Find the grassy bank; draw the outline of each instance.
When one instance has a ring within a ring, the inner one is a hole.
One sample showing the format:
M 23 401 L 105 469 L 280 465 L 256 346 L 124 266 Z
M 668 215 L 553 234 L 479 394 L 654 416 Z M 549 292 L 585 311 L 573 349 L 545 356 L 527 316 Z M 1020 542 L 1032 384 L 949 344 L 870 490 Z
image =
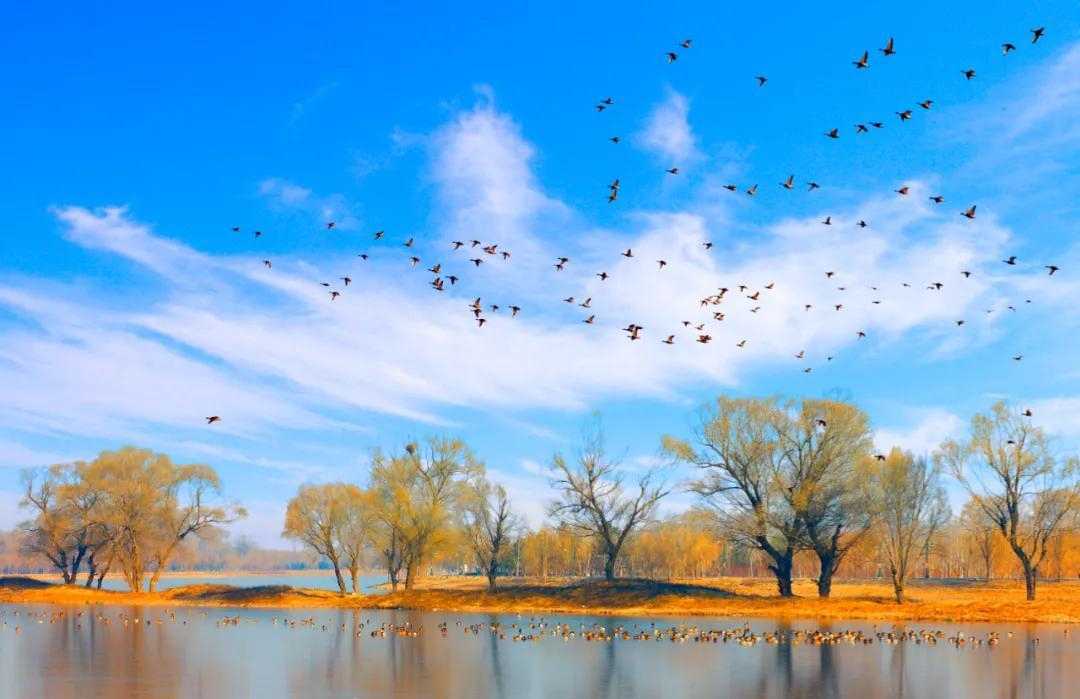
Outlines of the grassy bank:
M 1046 583 L 1040 586 L 1038 601 L 1026 603 L 1022 584 L 1011 582 L 989 583 L 915 584 L 909 591 L 910 602 L 900 606 L 893 602 L 889 585 L 863 582 L 837 582 L 831 599 L 820 600 L 810 581 L 797 582 L 795 599 L 779 599 L 771 582 L 764 580 L 722 579 L 687 582 L 620 581 L 614 582 L 517 579 L 504 580 L 500 592 L 488 593 L 479 578 L 434 578 L 422 582 L 415 590 L 378 595 L 342 596 L 330 591 L 282 586 L 237 587 L 209 584 L 191 585 L 154 593 L 111 592 L 49 584 L 26 578 L 0 578 L 0 603 L 55 604 L 107 604 L 224 607 L 413 609 L 449 612 L 574 613 L 632 616 L 716 616 L 899 621 L 910 620 L 1080 623 L 1080 583 Z

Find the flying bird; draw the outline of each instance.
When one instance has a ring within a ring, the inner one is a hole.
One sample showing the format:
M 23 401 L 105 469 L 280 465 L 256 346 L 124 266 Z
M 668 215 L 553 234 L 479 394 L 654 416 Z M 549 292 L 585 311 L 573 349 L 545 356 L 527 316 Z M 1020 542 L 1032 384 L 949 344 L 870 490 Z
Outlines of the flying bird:
M 665 54 L 668 63 L 670 64 L 675 62 L 678 58 L 678 54 L 675 52 L 668 52 Z
M 213 424 L 213 423 L 221 421 L 221 417 L 216 415 L 212 415 L 214 416 L 209 416 L 205 417 L 207 425 Z
M 971 68 L 961 71 L 964 76 L 966 80 L 973 80 L 976 76 L 976 71 Z
M 1047 265 L 1043 266 L 1048 270 L 1048 276 L 1054 275 L 1060 268 L 1055 265 Z
M 760 75 L 755 78 L 757 80 L 759 88 L 760 87 L 762 87 L 767 83 L 768 79 L 766 76 L 762 76 Z
M 1030 30 L 1032 35 L 1031 42 L 1033 44 L 1037 43 L 1045 34 L 1045 27 L 1040 27 Z
M 885 47 L 878 50 L 885 56 L 890 56 L 895 54 L 894 45 L 894 40 L 891 36 L 887 42 Z
M 868 51 L 864 51 L 864 54 L 860 58 L 855 61 L 853 61 L 853 65 L 858 69 L 864 69 L 868 68 L 869 62 L 869 55 Z
M 975 219 L 976 215 L 976 205 L 972 205 L 970 208 L 960 214 L 971 220 Z
M 1017 256 L 1014 255 L 1002 261 L 1007 265 L 1014 266 L 1017 264 Z
M 1016 47 L 1013 43 L 1006 42 L 1001 45 L 1003 55 L 1007 55 L 1011 52 L 1016 50 Z

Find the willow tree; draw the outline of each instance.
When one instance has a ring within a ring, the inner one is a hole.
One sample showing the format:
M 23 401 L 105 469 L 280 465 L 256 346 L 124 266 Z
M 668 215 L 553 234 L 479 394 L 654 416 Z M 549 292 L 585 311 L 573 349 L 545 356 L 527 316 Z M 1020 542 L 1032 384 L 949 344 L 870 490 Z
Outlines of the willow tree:
M 868 458 L 863 461 L 862 470 L 874 502 L 880 525 L 882 550 L 889 567 L 897 603 L 903 603 L 906 582 L 911 562 L 926 543 L 949 519 L 950 513 L 944 490 L 940 483 L 940 470 L 924 458 L 916 458 L 909 452 L 894 448 L 883 459 Z
M 775 475 L 778 494 L 801 521 L 807 545 L 819 559 L 818 594 L 822 597 L 830 597 L 833 577 L 845 557 L 869 531 L 873 523 L 872 501 L 864 490 L 858 487 L 857 465 L 871 453 L 872 443 L 868 417 L 856 406 L 841 401 L 808 399 L 797 402 L 790 402 L 771 414 L 774 421 L 773 432 L 777 436 L 779 457 Z
M 328 560 L 332 566 L 339 591 L 343 595 L 347 593 L 346 585 L 342 572 L 342 553 L 339 541 L 349 522 L 348 509 L 350 505 L 349 489 L 356 487 L 343 483 L 331 483 L 318 485 L 302 485 L 295 496 L 288 502 L 282 535 L 286 538 L 297 540 Z
M 963 441 L 950 440 L 943 443 L 935 457 L 949 468 L 974 501 L 1001 533 L 1021 565 L 1025 579 L 1027 600 L 1035 600 L 1039 567 L 1047 555 L 1052 538 L 1080 506 L 1080 463 L 1076 457 L 1063 458 L 1054 453 L 1043 430 L 1035 426 L 1027 415 L 999 402 L 993 405 L 989 414 L 977 414 L 972 418 L 969 434 Z
M 769 558 L 769 569 L 776 578 L 779 594 L 784 597 L 792 596 L 792 562 L 803 541 L 805 526 L 802 513 L 777 488 L 779 474 L 783 466 L 783 453 L 778 428 L 786 418 L 782 408 L 774 398 L 731 398 L 720 396 L 713 406 L 704 408 L 699 414 L 692 442 L 667 436 L 663 440 L 664 449 L 675 458 L 697 468 L 700 475 L 690 483 L 689 489 L 700 496 L 707 506 L 715 512 L 722 532 L 731 540 L 762 552 Z
M 141 592 L 145 575 L 151 574 L 149 589 L 154 590 L 161 574 L 166 569 L 181 543 L 193 536 L 204 537 L 220 531 L 220 527 L 246 515 L 245 511 L 237 505 L 217 502 L 221 487 L 219 476 L 211 467 L 200 464 L 176 464 L 166 455 L 143 449 L 128 447 L 119 450 L 102 452 L 94 461 L 79 465 L 79 476 L 88 488 L 100 494 L 97 517 L 112 532 L 111 555 L 118 561 L 125 579 L 132 590 Z
M 651 519 L 660 501 L 670 492 L 660 476 L 659 469 L 651 468 L 638 475 L 632 485 L 627 484 L 625 475 L 605 453 L 602 432 L 597 425 L 586 430 L 582 445 L 572 463 L 559 454 L 553 456 L 552 467 L 558 474 L 551 484 L 559 493 L 559 498 L 549 506 L 549 514 L 564 524 L 593 539 L 604 558 L 605 579 L 614 580 L 618 558 L 628 538 L 637 528 Z
M 458 529 L 459 508 L 467 480 L 484 469 L 464 442 L 454 438 L 430 437 L 422 443 L 408 443 L 401 455 L 388 458 L 376 452 L 372 461 L 371 486 L 376 498 L 375 510 L 377 545 L 385 561 L 392 586 L 396 589 L 399 572 L 403 567 L 405 574 L 405 589 L 412 589 L 424 565 L 450 544 Z
M 89 550 L 89 538 L 93 523 L 71 495 L 75 471 L 75 465 L 56 465 L 42 471 L 26 470 L 22 475 L 24 491 L 20 506 L 33 512 L 32 518 L 22 523 L 22 548 L 27 553 L 45 558 L 58 570 L 65 584 L 75 584 L 83 561 Z
M 477 477 L 470 483 L 464 502 L 465 532 L 468 543 L 478 565 L 487 577 L 489 590 L 493 592 L 498 588 L 496 583 L 499 567 L 504 563 L 509 551 L 509 542 L 521 525 L 520 520 L 512 510 L 507 492 L 503 486 L 492 483 L 483 477 Z
M 400 575 L 404 565 L 405 531 L 408 524 L 412 475 L 413 470 L 410 462 L 400 458 L 385 458 L 380 451 L 375 453 L 372 458 L 370 490 L 372 501 L 372 542 L 383 562 L 392 591 L 396 591 L 400 582 Z

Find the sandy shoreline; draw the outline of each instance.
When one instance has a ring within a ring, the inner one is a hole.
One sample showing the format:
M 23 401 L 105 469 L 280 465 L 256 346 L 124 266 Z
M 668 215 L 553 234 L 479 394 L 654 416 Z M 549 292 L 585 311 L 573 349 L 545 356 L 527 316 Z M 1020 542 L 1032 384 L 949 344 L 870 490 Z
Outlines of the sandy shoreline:
M 832 599 L 819 600 L 810 581 L 797 582 L 795 599 L 778 598 L 769 580 L 718 579 L 677 582 L 629 581 L 505 580 L 501 590 L 491 594 L 477 577 L 425 579 L 415 590 L 371 595 L 340 595 L 334 591 L 281 585 L 242 587 L 213 584 L 188 585 L 154 593 L 131 593 L 47 584 L 25 578 L 0 578 L 0 604 L 196 606 L 200 607 L 250 607 L 284 609 L 402 609 L 472 613 L 553 613 L 651 617 L 662 616 L 695 616 L 873 620 L 887 622 L 912 621 L 1080 623 L 1080 584 L 1072 582 L 1042 584 L 1036 602 L 1025 601 L 1022 584 L 1013 581 L 984 584 L 913 585 L 908 603 L 899 606 L 892 601 L 890 586 L 880 583 L 838 582 Z

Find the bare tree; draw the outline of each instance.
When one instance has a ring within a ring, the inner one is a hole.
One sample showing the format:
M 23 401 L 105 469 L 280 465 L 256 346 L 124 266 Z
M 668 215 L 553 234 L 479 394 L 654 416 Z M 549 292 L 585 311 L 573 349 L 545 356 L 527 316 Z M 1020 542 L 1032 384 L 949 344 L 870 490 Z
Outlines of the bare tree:
M 407 444 L 405 460 L 409 465 L 411 474 L 404 532 L 403 559 L 406 573 L 405 584 L 406 591 L 412 589 L 423 564 L 447 541 L 451 532 L 450 524 L 455 512 L 454 507 L 459 504 L 465 482 L 482 468 L 463 441 L 455 439 L 430 437 L 423 446 Z
M 203 537 L 219 528 L 246 516 L 246 510 L 236 505 L 224 506 L 211 504 L 207 499 L 214 494 L 220 493 L 221 485 L 217 473 L 208 466 L 200 464 L 190 464 L 175 467 L 170 479 L 160 484 L 158 497 L 160 506 L 157 513 L 158 534 L 154 539 L 151 551 L 154 568 L 150 578 L 148 588 L 151 593 L 155 591 L 161 575 L 180 544 L 190 536 Z
M 480 567 L 487 577 L 489 590 L 493 592 L 497 589 L 496 580 L 499 568 L 507 556 L 510 540 L 521 525 L 520 520 L 511 510 L 509 498 L 503 486 L 490 483 L 486 478 L 478 477 L 472 482 L 465 504 L 465 527 L 469 545 Z
M 700 414 L 694 437 L 695 445 L 669 436 L 664 438 L 664 449 L 679 460 L 696 466 L 703 475 L 690 484 L 690 490 L 698 494 L 717 514 L 720 527 L 733 542 L 762 552 L 770 560 L 769 567 L 776 578 L 780 596 L 792 597 L 792 561 L 803 540 L 805 527 L 801 511 L 794 509 L 777 489 L 777 474 L 781 471 L 783 454 L 777 427 L 784 419 L 784 412 L 775 399 L 731 398 L 720 396 L 713 409 L 705 408 Z
M 897 603 L 904 603 L 905 585 L 912 560 L 931 537 L 948 521 L 950 514 L 944 491 L 940 483 L 939 469 L 924 458 L 917 458 L 894 447 L 883 460 L 867 458 L 864 463 L 864 470 L 880 521 L 882 548 L 889 567 Z
M 780 447 L 779 467 L 775 472 L 779 495 L 786 500 L 790 510 L 800 515 L 807 544 L 819 559 L 818 593 L 820 597 L 830 597 L 833 576 L 847 554 L 869 531 L 873 523 L 871 504 L 864 491 L 854 487 L 857 464 L 871 452 L 872 444 L 867 415 L 852 404 L 831 400 L 804 400 L 797 404 L 791 403 L 772 413 Z
M 964 442 L 946 441 L 935 456 L 949 468 L 980 508 L 995 524 L 1020 562 L 1025 579 L 1027 600 L 1035 600 L 1039 567 L 1048 553 L 1048 544 L 1055 533 L 1080 504 L 1079 464 L 1076 457 L 1061 459 L 1051 452 L 1046 436 L 1027 416 L 998 401 L 988 415 L 978 414 L 973 417 L 968 438 Z
M 86 538 L 87 523 L 64 494 L 64 486 L 74 468 L 63 466 L 54 466 L 42 472 L 27 470 L 22 473 L 24 492 L 20 506 L 31 509 L 35 516 L 21 525 L 24 533 L 23 544 L 24 551 L 44 557 L 59 571 L 65 584 L 75 584 L 82 561 L 87 552 Z
M 342 500 L 343 516 L 338 532 L 338 544 L 345 566 L 349 573 L 353 594 L 359 594 L 361 590 L 359 580 L 365 552 L 372 541 L 375 522 L 374 499 L 371 494 L 354 485 L 346 484 L 342 489 L 340 496 Z
M 372 456 L 371 481 L 370 490 L 373 500 L 373 524 L 372 537 L 374 545 L 383 561 L 392 591 L 397 591 L 404 562 L 405 532 L 409 515 L 412 466 L 408 460 L 397 458 L 386 458 L 377 450 Z
M 984 578 L 987 582 L 992 579 L 995 541 L 1001 534 L 995 522 L 988 517 L 984 509 L 973 499 L 969 499 L 964 506 L 959 519 L 959 524 L 968 535 L 978 554 L 983 565 Z
M 601 428 L 597 425 L 586 431 L 575 464 L 570 464 L 560 453 L 553 456 L 553 466 L 559 475 L 551 483 L 560 493 L 560 498 L 549 507 L 549 514 L 595 540 L 605 559 L 604 570 L 606 580 L 613 580 L 619 555 L 627 539 L 636 528 L 650 519 L 661 499 L 670 492 L 660 477 L 659 469 L 651 468 L 638 477 L 634 487 L 624 487 L 625 475 L 618 470 L 618 465 L 605 456 Z
M 302 485 L 287 506 L 283 536 L 297 540 L 328 560 L 332 565 L 339 591 L 343 595 L 347 593 L 346 585 L 341 570 L 341 554 L 338 543 L 342 529 L 347 521 L 347 503 L 345 495 L 348 485 L 341 483 L 318 485 Z

